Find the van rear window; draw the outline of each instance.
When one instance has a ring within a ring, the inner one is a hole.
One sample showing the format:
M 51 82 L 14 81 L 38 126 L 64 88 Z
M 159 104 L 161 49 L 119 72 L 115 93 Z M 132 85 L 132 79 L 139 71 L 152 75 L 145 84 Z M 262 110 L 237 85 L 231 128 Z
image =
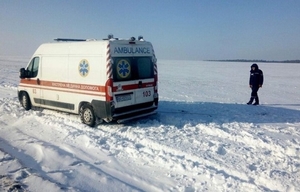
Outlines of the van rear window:
M 152 58 L 150 57 L 125 57 L 119 58 L 121 57 L 116 57 L 111 59 L 113 59 L 113 77 L 115 82 L 122 81 L 136 80 L 143 79 L 153 78 L 154 76 L 153 65 Z

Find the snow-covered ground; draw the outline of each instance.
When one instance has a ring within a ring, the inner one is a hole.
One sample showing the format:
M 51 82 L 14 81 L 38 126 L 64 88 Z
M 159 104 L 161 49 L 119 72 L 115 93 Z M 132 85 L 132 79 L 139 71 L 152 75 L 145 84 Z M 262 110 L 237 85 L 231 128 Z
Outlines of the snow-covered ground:
M 300 64 L 286 64 L 258 63 L 265 76 L 265 83 L 259 93 L 261 106 L 249 106 L 245 104 L 251 95 L 248 85 L 249 72 L 251 63 L 238 63 L 191 61 L 158 61 L 160 102 L 157 115 L 124 124 L 103 124 L 94 129 L 81 124 L 78 116 L 49 110 L 38 109 L 26 111 L 20 106 L 17 97 L 18 74 L 19 68 L 25 66 L 29 58 L 5 57 L 1 56 L 0 61 L 0 172 L 0 191 L 150 191 L 273 191 L 300 191 Z

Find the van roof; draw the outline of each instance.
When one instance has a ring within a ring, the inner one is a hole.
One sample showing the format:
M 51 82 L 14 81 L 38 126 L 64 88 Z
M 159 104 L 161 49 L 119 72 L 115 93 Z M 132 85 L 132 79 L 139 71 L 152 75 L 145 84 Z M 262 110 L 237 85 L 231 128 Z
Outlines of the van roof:
M 40 45 L 34 54 L 35 55 L 47 54 L 48 55 L 59 55 L 70 54 L 70 51 L 75 54 L 77 53 L 79 54 L 98 55 L 100 50 L 105 50 L 108 44 L 115 45 L 124 45 L 131 44 L 144 45 L 151 46 L 151 43 L 147 41 L 141 40 L 137 40 L 131 41 L 134 39 L 106 39 L 102 40 L 88 39 L 76 39 L 62 38 L 58 38 L 54 40 L 56 41 L 55 42 L 45 43 Z
M 65 38 L 58 38 L 54 39 L 54 41 L 61 42 L 71 42 L 86 41 L 97 41 L 97 39 L 81 39 Z M 112 41 L 117 40 L 134 41 L 137 39 L 135 37 L 127 38 L 128 39 L 124 38 L 114 38 L 112 34 L 110 34 L 109 33 L 108 38 L 101 39 L 104 40 L 108 40 Z M 141 36 L 138 36 L 137 40 L 140 41 L 145 41 L 143 37 L 144 36 L 139 35 Z

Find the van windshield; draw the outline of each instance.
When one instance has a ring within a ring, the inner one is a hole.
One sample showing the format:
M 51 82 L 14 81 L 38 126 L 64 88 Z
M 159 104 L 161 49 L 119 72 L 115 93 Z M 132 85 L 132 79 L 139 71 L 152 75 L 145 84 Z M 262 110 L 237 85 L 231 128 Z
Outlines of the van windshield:
M 113 59 L 113 76 L 114 82 L 135 80 L 152 78 L 154 77 L 154 73 L 153 66 L 152 57 L 116 57 L 111 59 Z

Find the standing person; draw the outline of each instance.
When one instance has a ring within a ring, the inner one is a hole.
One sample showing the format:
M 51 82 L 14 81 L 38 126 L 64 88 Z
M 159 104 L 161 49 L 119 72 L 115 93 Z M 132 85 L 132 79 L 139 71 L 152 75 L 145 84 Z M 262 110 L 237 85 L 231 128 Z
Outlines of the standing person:
M 251 65 L 250 76 L 249 81 L 249 85 L 252 90 L 251 95 L 250 101 L 246 104 L 250 105 L 252 104 L 255 99 L 255 103 L 252 105 L 259 105 L 259 100 L 258 95 L 257 93 L 260 87 L 262 87 L 264 79 L 262 69 L 261 71 L 256 63 L 255 63 Z

